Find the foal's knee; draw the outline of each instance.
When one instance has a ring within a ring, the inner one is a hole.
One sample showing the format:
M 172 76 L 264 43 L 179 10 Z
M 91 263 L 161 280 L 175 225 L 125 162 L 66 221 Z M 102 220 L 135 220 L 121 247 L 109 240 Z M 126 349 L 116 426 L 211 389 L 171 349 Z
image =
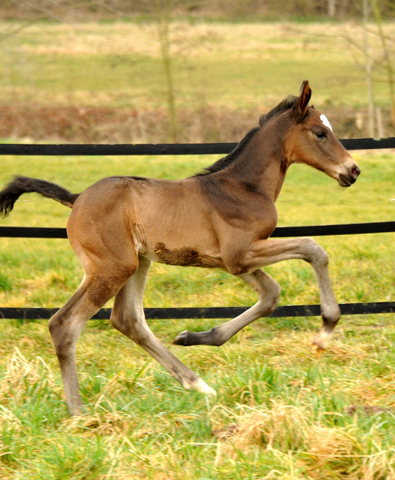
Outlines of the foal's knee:
M 260 314 L 263 316 L 269 315 L 276 309 L 281 291 L 280 285 L 268 275 L 260 269 L 253 272 L 251 277 L 247 280 L 256 291 L 259 297 L 258 306 Z
M 281 292 L 281 288 L 279 284 L 269 276 L 261 271 L 259 270 L 255 272 L 256 277 L 260 279 L 259 288 L 257 288 L 258 293 L 261 300 L 264 305 L 264 308 L 268 311 L 267 315 L 273 312 L 277 306 Z
M 113 310 L 110 318 L 110 322 L 113 328 L 114 328 L 124 335 L 128 336 L 129 331 L 128 330 L 127 325 L 123 320 L 123 316 L 121 315 L 115 315 Z
M 129 337 L 130 337 L 132 333 L 132 329 L 129 322 L 125 320 L 123 312 L 118 312 L 117 313 L 116 308 L 113 308 L 110 319 L 110 322 L 113 327 L 121 333 Z
M 61 341 L 62 337 L 64 337 L 64 331 L 66 324 L 67 320 L 61 312 L 59 311 L 49 320 L 48 327 L 51 337 L 54 343 L 57 342 Z
M 273 280 L 272 288 L 269 295 L 269 307 L 270 313 L 273 313 L 277 306 L 281 292 L 281 288 L 279 284 Z

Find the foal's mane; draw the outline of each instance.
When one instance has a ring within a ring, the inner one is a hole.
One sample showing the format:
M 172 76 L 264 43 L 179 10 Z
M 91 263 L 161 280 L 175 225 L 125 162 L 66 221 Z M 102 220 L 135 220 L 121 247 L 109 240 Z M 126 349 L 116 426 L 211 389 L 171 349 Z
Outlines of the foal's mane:
M 206 167 L 203 171 L 194 175 L 194 177 L 206 176 L 224 169 L 228 166 L 233 163 L 235 159 L 239 156 L 249 142 L 255 135 L 259 131 L 262 126 L 269 122 L 271 118 L 280 113 L 291 108 L 296 102 L 298 98 L 290 95 L 266 114 L 262 115 L 259 120 L 260 125 L 249 130 L 245 136 L 237 145 L 233 151 L 232 151 L 226 156 L 220 159 L 210 166 Z

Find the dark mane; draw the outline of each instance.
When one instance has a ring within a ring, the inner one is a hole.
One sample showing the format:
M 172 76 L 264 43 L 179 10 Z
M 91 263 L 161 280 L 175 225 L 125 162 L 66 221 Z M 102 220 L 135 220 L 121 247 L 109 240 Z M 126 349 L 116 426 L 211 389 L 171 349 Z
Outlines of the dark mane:
M 259 120 L 260 125 L 262 126 L 265 124 L 272 118 L 279 113 L 280 113 L 293 107 L 293 106 L 296 102 L 298 98 L 299 97 L 289 95 L 289 96 L 280 103 L 266 114 L 262 115 Z
M 244 149 L 246 145 L 255 135 L 260 129 L 266 123 L 277 114 L 289 109 L 295 104 L 298 98 L 290 95 L 273 109 L 266 114 L 262 115 L 259 120 L 260 125 L 251 129 L 238 144 L 233 151 L 226 156 L 220 159 L 210 166 L 206 168 L 201 172 L 194 175 L 194 177 L 198 177 L 208 175 L 222 170 L 231 164 L 240 154 Z
M 203 171 L 194 175 L 195 177 L 208 175 L 209 174 L 222 170 L 232 163 L 239 155 L 246 145 L 250 140 L 257 132 L 260 128 L 260 126 L 251 129 L 246 135 L 238 144 L 233 151 L 232 151 L 226 156 L 220 159 L 210 166 L 205 168 Z

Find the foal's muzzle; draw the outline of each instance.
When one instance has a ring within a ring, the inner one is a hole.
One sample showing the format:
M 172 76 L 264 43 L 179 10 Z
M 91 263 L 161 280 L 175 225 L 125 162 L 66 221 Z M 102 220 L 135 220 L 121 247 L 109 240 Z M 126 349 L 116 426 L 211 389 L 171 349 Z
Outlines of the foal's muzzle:
M 339 179 L 338 179 L 340 186 L 344 187 L 348 187 L 355 183 L 357 179 L 361 172 L 361 171 L 358 165 L 354 163 L 349 167 L 347 169 L 347 173 L 343 174 L 339 174 Z

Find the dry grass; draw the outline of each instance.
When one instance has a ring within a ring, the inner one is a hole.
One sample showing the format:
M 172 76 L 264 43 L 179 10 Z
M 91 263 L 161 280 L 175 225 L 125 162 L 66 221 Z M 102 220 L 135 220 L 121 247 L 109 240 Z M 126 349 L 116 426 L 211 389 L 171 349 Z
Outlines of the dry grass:
M 281 403 L 273 402 L 269 408 L 262 407 L 254 408 L 242 407 L 240 412 L 235 416 L 234 411 L 220 407 L 212 412 L 214 425 L 217 417 L 227 418 L 231 423 L 226 426 L 222 425 L 212 432 L 218 439 L 215 462 L 217 466 L 240 457 L 240 452 L 247 455 L 257 449 L 262 449 L 275 457 L 286 466 L 287 473 L 282 476 L 264 477 L 268 478 L 304 478 L 298 474 L 307 474 L 308 479 L 324 479 L 343 478 L 359 480 L 395 479 L 395 460 L 393 448 L 382 449 L 379 429 L 372 431 L 372 437 L 364 442 L 374 446 L 370 454 L 363 454 L 367 446 L 359 436 L 356 426 L 351 424 L 347 427 L 339 428 L 325 426 L 323 422 L 315 420 L 312 410 L 307 407 L 297 407 Z M 329 411 L 322 415 L 332 415 Z M 344 416 L 338 412 L 339 417 Z

